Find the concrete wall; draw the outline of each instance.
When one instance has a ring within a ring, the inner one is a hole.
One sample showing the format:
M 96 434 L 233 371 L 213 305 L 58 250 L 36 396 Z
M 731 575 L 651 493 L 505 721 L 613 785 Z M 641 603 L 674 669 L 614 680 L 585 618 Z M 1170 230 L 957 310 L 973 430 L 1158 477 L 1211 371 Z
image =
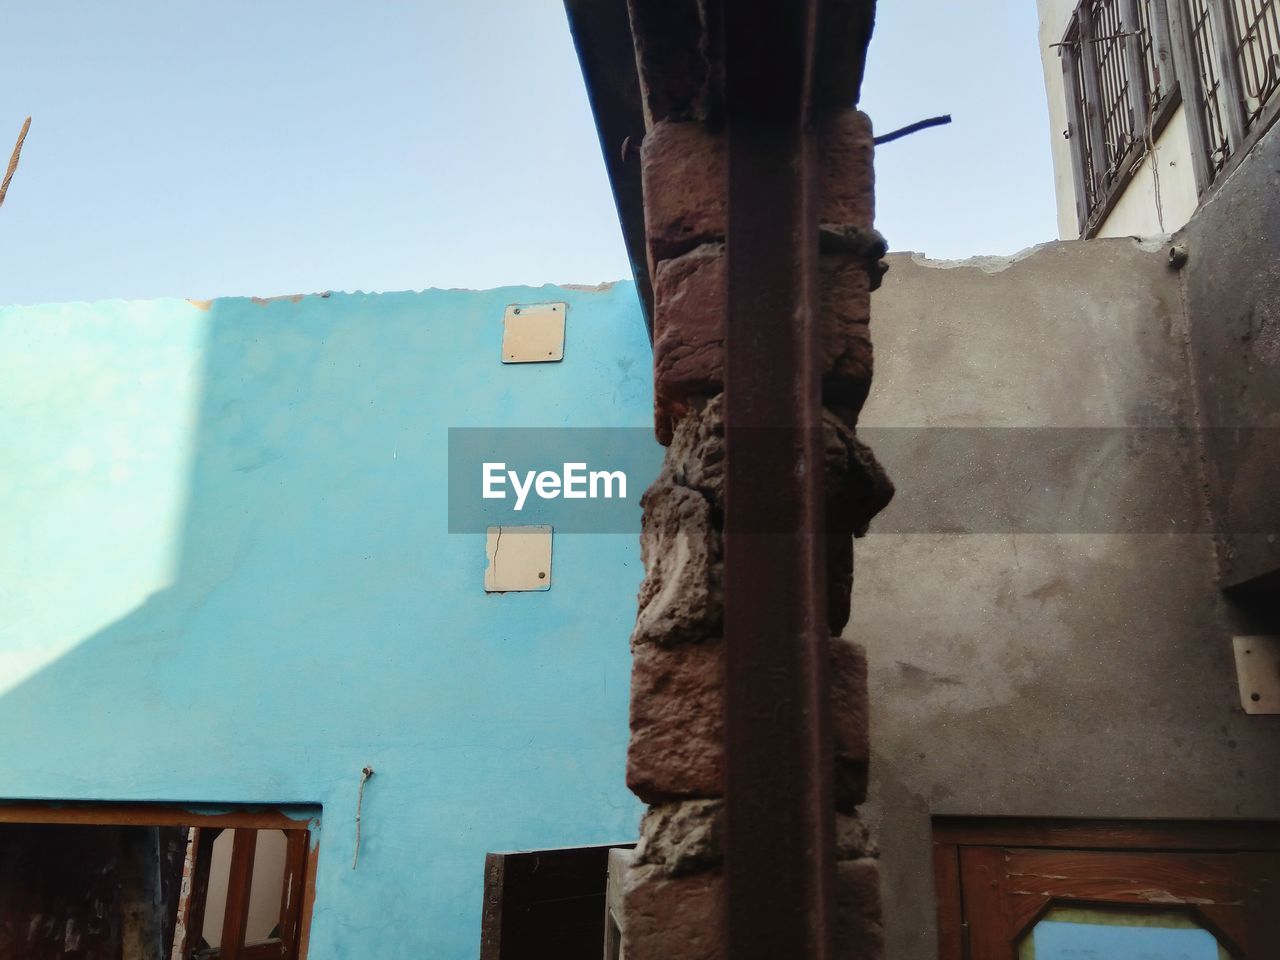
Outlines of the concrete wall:
M 1196 191 L 1184 107 L 1180 105 L 1156 141 L 1154 172 L 1148 156 L 1099 230 L 1099 237 L 1152 237 L 1173 232 L 1183 226 L 1194 212 L 1198 199 Z M 1049 115 L 1049 127 L 1060 238 L 1073 239 L 1079 236 L 1070 142 L 1063 135 L 1068 128 L 1067 99 L 1058 48 L 1050 46 L 1061 41 L 1079 0 L 1037 0 L 1039 15 L 1039 39 Z M 1161 201 L 1159 213 L 1155 200 L 1157 179 Z
M 596 289 L 529 288 L 251 300 L 122 302 L 0 308 L 0 791 L 9 798 L 323 805 L 312 957 L 465 958 L 477 954 L 484 852 L 624 840 L 635 836 L 639 808 L 624 785 L 630 633 L 641 571 L 635 535 L 558 536 L 549 592 L 485 595 L 485 536 L 446 533 L 446 430 L 452 426 L 652 426 L 649 350 L 633 286 Z M 507 303 L 564 299 L 570 304 L 564 363 L 502 367 L 499 361 L 503 309 Z M 365 763 L 377 770 L 365 793 L 359 870 L 351 869 L 357 789 Z
M 1210 196 L 1203 208 L 1175 240 L 1188 250 L 1188 263 L 1181 273 L 1187 307 L 1191 354 L 1202 421 L 1207 428 L 1208 480 L 1222 541 L 1219 557 L 1224 585 L 1238 585 L 1280 571 L 1280 505 L 1276 479 L 1280 474 L 1280 127 L 1271 128 L 1239 166 Z
M 911 494 L 939 466 L 928 444 L 907 439 L 877 444 L 901 494 L 857 547 L 853 618 L 845 634 L 866 643 L 870 665 L 873 756 L 869 808 L 881 841 L 888 954 L 898 960 L 937 958 L 929 818 L 936 815 L 1223 818 L 1280 816 L 1277 726 L 1242 713 L 1236 685 L 1230 636 L 1243 625 L 1216 587 L 1213 544 L 1194 443 L 1174 444 L 1163 458 L 1128 457 L 1122 450 L 1105 464 L 1063 459 L 1063 503 L 1081 502 L 1129 533 L 1067 528 L 1023 534 L 1015 523 L 974 533 L 928 528 L 929 513 Z M 883 288 L 872 298 L 877 374 L 860 431 L 893 439 L 882 428 L 941 427 L 966 439 L 968 428 L 1155 428 L 1189 426 L 1195 418 L 1178 281 L 1161 247 L 1122 240 L 1052 242 L 1017 259 L 944 263 L 895 254 Z M 967 479 L 942 493 L 963 510 L 1009 494 L 984 451 L 975 446 Z M 984 444 L 996 431 L 972 431 Z M 918 532 L 875 534 L 895 527 Z

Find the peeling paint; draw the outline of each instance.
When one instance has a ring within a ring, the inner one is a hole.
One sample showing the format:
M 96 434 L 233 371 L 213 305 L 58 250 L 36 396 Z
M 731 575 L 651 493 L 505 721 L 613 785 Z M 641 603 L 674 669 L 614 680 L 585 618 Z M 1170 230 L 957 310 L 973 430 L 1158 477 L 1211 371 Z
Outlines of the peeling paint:
M 623 281 L 615 280 L 610 281 L 603 281 L 594 285 L 586 284 L 572 284 L 570 283 L 557 285 L 562 289 L 567 290 L 587 292 L 604 292 L 610 290 Z
M 909 256 L 913 263 L 926 268 L 946 270 L 967 268 L 978 269 L 987 274 L 998 274 L 1021 262 L 1032 259 L 1049 250 L 1060 250 L 1082 244 L 1097 245 L 1127 241 L 1133 246 L 1147 253 L 1158 253 L 1171 239 L 1169 234 L 1149 237 L 1136 237 L 1044 242 L 1027 247 L 1010 255 L 981 255 L 960 259 L 932 259 L 922 252 L 908 251 L 892 251 L 891 256 Z

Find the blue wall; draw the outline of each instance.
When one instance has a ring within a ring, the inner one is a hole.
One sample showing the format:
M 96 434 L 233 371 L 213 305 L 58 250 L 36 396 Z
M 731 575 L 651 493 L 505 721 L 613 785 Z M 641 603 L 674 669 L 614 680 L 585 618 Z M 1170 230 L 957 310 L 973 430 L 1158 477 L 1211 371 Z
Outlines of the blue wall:
M 483 594 L 484 536 L 446 533 L 446 456 L 449 426 L 650 426 L 649 349 L 631 284 L 596 289 L 527 288 L 250 300 L 121 302 L 0 308 L 0 789 L 7 797 L 322 804 L 322 839 L 311 957 L 473 958 L 477 952 L 484 852 L 634 838 L 639 808 L 624 787 L 629 634 L 641 571 L 635 535 L 558 536 L 550 592 Z M 498 362 L 504 305 L 550 300 L 570 303 L 564 362 L 506 367 Z M 367 763 L 378 771 L 365 791 L 360 868 L 351 870 L 358 772 Z

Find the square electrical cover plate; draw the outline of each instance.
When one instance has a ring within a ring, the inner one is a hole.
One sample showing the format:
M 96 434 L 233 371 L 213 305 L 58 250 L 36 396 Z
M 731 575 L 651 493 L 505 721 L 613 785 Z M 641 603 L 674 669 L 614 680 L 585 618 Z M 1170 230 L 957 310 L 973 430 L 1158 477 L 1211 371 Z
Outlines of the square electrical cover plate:
M 552 527 L 548 525 L 525 526 L 504 526 L 487 528 L 486 556 L 488 563 L 485 573 L 484 588 L 486 592 L 544 591 L 551 585 Z
M 1269 714 L 1280 714 L 1280 636 L 1255 635 L 1233 637 L 1238 681 L 1242 705 L 1246 713 L 1258 715 Z
M 505 309 L 502 348 L 502 363 L 522 363 L 555 362 L 563 359 L 567 303 L 557 303 L 509 305 Z

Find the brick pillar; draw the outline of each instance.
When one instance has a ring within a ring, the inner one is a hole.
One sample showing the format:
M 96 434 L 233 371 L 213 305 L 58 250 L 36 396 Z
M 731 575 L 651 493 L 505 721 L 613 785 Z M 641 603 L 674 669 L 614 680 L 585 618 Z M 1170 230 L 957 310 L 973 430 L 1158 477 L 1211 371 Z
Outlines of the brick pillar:
M 634 633 L 628 785 L 649 806 L 625 886 L 624 937 L 627 960 L 693 960 L 722 957 L 724 744 L 722 544 L 724 432 L 723 418 L 726 200 L 725 135 L 699 120 L 657 116 L 641 146 L 649 266 L 654 288 L 655 427 L 659 440 L 668 446 L 663 472 L 643 498 L 642 558 L 646 569 Z M 835 799 L 836 874 L 835 957 L 873 960 L 881 955 L 877 851 L 857 813 L 866 793 L 868 754 L 866 660 L 862 646 L 839 637 L 848 618 L 853 569 L 853 540 L 892 496 L 892 486 L 854 429 L 873 374 L 868 301 L 883 272 L 884 243 L 873 229 L 872 133 L 868 118 L 854 110 L 837 110 L 820 117 L 817 133 L 822 197 L 819 259 L 827 525 L 829 652 Z

